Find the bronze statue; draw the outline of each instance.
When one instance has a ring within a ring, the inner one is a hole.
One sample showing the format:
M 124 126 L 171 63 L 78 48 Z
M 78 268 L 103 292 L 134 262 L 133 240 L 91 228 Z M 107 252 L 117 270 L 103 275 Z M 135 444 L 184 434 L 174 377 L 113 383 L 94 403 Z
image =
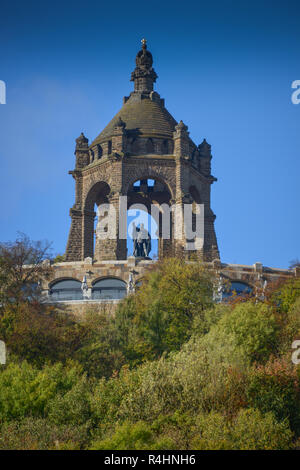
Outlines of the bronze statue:
M 139 257 L 146 258 L 148 257 L 151 250 L 151 237 L 148 231 L 144 228 L 144 224 L 141 224 L 140 228 L 136 226 L 134 222 L 133 224 L 133 228 L 132 235 L 134 248 L 133 255 L 135 257 Z

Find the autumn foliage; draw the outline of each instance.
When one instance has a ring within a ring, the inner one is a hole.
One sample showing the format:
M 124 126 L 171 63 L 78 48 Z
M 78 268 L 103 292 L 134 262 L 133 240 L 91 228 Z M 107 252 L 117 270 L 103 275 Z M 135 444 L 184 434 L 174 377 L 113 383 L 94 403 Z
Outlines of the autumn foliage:
M 113 316 L 101 311 L 87 310 L 81 321 L 60 309 L 43 304 L 33 295 L 24 297 L 21 279 L 14 284 L 12 273 L 19 268 L 5 259 L 9 251 L 2 251 L 1 270 L 1 287 L 0 336 L 7 344 L 9 361 L 0 369 L 0 422 L 1 430 L 0 449 L 267 449 L 298 449 L 300 434 L 300 368 L 291 361 L 293 340 L 300 338 L 300 307 L 299 278 L 272 286 L 264 300 L 251 297 L 218 304 L 213 303 L 214 275 L 197 262 L 186 263 L 177 259 L 165 260 L 156 264 L 136 293 L 123 300 Z M 40 259 L 35 258 L 40 267 L 32 270 L 32 281 L 42 267 Z

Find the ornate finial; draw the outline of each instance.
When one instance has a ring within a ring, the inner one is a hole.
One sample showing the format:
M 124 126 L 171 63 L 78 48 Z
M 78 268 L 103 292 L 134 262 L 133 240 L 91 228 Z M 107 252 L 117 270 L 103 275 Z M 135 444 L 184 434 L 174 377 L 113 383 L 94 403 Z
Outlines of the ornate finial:
M 136 60 L 136 66 L 135 70 L 131 73 L 131 81 L 135 81 L 135 92 L 150 93 L 153 89 L 153 85 L 156 80 L 157 76 L 152 66 L 153 62 L 153 58 L 151 52 L 147 50 L 147 41 L 143 38 L 141 41 L 142 45 L 142 49 L 137 53 Z

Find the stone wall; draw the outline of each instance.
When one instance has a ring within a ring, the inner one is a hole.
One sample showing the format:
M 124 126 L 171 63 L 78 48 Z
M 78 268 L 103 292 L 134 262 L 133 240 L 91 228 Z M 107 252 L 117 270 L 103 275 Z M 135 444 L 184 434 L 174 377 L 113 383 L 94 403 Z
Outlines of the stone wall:
M 74 279 L 81 282 L 85 276 L 89 289 L 98 280 L 106 278 L 115 278 L 123 280 L 127 285 L 131 273 L 135 284 L 142 280 L 145 274 L 155 263 L 155 261 L 138 259 L 131 257 L 125 261 L 110 261 L 94 262 L 90 259 L 80 262 L 67 262 L 54 264 L 51 279 L 43 282 L 42 286 L 44 295 L 47 302 L 51 301 L 51 297 L 47 297 L 52 285 L 57 281 L 65 279 Z M 264 281 L 271 282 L 284 278 L 288 279 L 296 276 L 300 276 L 300 268 L 288 269 L 279 269 L 266 267 L 259 263 L 249 266 L 245 265 L 229 264 L 222 263 L 218 260 L 211 262 L 205 263 L 206 267 L 214 271 L 230 281 L 235 281 L 245 283 L 254 289 L 261 288 Z M 80 316 L 90 310 L 103 311 L 104 307 L 106 314 L 112 314 L 117 306 L 118 301 L 104 300 L 83 300 L 79 301 L 69 301 L 59 302 L 60 306 L 68 311 Z

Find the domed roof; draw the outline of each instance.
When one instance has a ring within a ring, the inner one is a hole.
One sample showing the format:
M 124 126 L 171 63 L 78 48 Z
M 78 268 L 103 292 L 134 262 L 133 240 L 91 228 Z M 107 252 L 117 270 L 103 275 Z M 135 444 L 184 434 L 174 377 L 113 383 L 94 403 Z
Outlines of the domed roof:
M 139 100 L 130 98 L 116 115 L 94 141 L 92 145 L 103 142 L 108 139 L 113 135 L 115 126 L 117 125 L 120 118 L 125 124 L 127 133 L 142 135 L 160 136 L 172 138 L 177 122 L 165 108 L 159 103 L 147 98 Z
M 131 75 L 131 81 L 134 81 L 134 91 L 130 94 L 129 98 L 126 98 L 122 108 L 92 143 L 91 146 L 108 140 L 113 136 L 115 128 L 121 120 L 125 126 L 123 126 L 127 135 L 154 136 L 172 138 L 177 122 L 166 109 L 164 106 L 164 100 L 160 98 L 158 94 L 153 91 L 153 85 L 156 80 L 157 75 L 152 66 L 153 62 L 152 54 L 147 49 L 146 40 L 142 39 L 142 49 L 137 53 L 136 60 L 136 66 Z

